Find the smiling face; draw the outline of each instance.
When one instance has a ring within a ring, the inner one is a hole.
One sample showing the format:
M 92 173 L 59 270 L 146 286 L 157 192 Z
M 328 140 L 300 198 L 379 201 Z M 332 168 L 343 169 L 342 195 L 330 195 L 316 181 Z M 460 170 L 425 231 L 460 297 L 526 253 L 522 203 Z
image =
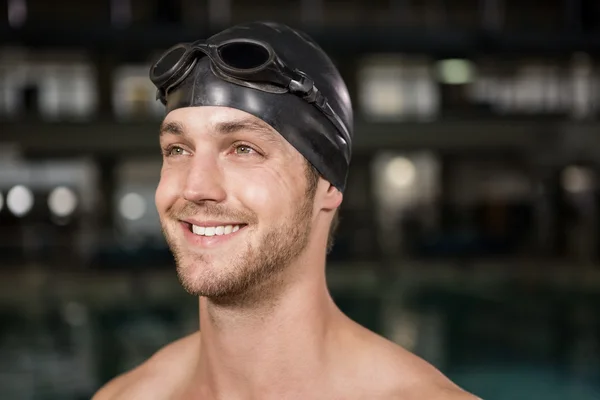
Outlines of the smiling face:
M 161 128 L 160 142 L 163 153 L 163 163 L 160 182 L 156 192 L 156 203 L 165 237 L 174 255 L 180 280 L 185 289 L 191 294 L 216 298 L 234 298 L 260 286 L 278 281 L 288 265 L 300 255 L 308 244 L 312 227 L 315 186 L 308 183 L 306 161 L 284 138 L 262 121 L 242 111 L 224 107 L 191 107 L 174 110 L 168 114 Z

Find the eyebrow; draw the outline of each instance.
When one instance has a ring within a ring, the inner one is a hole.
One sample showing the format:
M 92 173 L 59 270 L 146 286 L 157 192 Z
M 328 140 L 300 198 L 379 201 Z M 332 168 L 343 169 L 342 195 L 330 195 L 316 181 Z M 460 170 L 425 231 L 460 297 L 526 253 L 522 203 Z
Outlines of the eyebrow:
M 160 135 L 161 137 L 165 135 L 170 134 L 178 136 L 181 136 L 185 134 L 185 130 L 183 124 L 176 122 L 164 122 L 161 124 L 160 131 Z
M 259 135 L 260 138 L 266 141 L 274 143 L 279 143 L 276 133 L 274 129 L 263 123 L 249 119 L 240 119 L 237 120 L 214 123 L 212 130 L 217 133 L 225 135 L 234 134 L 243 131 L 250 131 Z M 186 136 L 184 124 L 174 121 L 169 122 L 162 122 L 160 129 L 160 135 L 161 137 L 168 134 L 179 136 Z
M 239 120 L 229 121 L 217 123 L 214 126 L 214 131 L 227 135 L 237 133 L 243 131 L 249 131 L 258 134 L 261 139 L 278 144 L 278 139 L 273 128 L 270 127 L 265 124 L 249 119 L 241 119 Z

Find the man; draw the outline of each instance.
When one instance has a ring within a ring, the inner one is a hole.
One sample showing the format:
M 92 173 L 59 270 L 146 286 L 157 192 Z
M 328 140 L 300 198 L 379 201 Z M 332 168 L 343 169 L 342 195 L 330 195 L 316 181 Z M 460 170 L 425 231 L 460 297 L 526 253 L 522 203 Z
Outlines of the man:
M 352 109 L 346 86 L 328 56 L 305 34 L 275 23 L 249 23 L 228 29 L 203 42 L 172 47 L 153 65 L 150 75 L 168 112 L 159 133 L 164 161 L 155 199 L 164 233 L 176 261 L 178 275 L 185 290 L 199 298 L 201 331 L 167 346 L 138 368 L 113 380 L 95 395 L 95 399 L 414 399 L 473 399 L 426 362 L 353 322 L 338 309 L 330 297 L 325 280 L 325 264 L 330 231 L 342 199 L 351 152 Z

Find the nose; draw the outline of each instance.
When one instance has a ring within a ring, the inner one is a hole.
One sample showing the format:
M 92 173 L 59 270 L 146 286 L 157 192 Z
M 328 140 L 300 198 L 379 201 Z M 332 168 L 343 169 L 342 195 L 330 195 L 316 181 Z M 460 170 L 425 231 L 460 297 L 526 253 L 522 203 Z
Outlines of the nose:
M 222 202 L 226 197 L 226 191 L 224 187 L 223 174 L 216 157 L 212 157 L 205 154 L 196 154 L 191 161 L 185 180 L 183 191 L 183 197 L 190 202 L 198 203 L 210 201 L 213 202 Z

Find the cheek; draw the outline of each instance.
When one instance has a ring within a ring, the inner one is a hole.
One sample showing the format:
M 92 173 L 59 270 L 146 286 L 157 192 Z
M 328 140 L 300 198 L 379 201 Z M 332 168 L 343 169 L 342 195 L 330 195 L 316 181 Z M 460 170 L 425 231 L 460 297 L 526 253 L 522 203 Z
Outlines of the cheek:
M 274 169 L 248 170 L 238 173 L 232 180 L 234 184 L 232 191 L 236 192 L 240 199 L 246 206 L 260 215 L 270 215 L 276 218 L 285 214 L 293 204 L 291 204 L 301 182 L 298 182 L 282 168 L 281 169 L 273 168 Z
M 167 170 L 163 169 L 156 191 L 155 196 L 155 201 L 157 209 L 160 213 L 164 212 L 168 208 L 175 202 L 178 196 L 179 190 L 178 180 L 174 178 L 177 178 Z

